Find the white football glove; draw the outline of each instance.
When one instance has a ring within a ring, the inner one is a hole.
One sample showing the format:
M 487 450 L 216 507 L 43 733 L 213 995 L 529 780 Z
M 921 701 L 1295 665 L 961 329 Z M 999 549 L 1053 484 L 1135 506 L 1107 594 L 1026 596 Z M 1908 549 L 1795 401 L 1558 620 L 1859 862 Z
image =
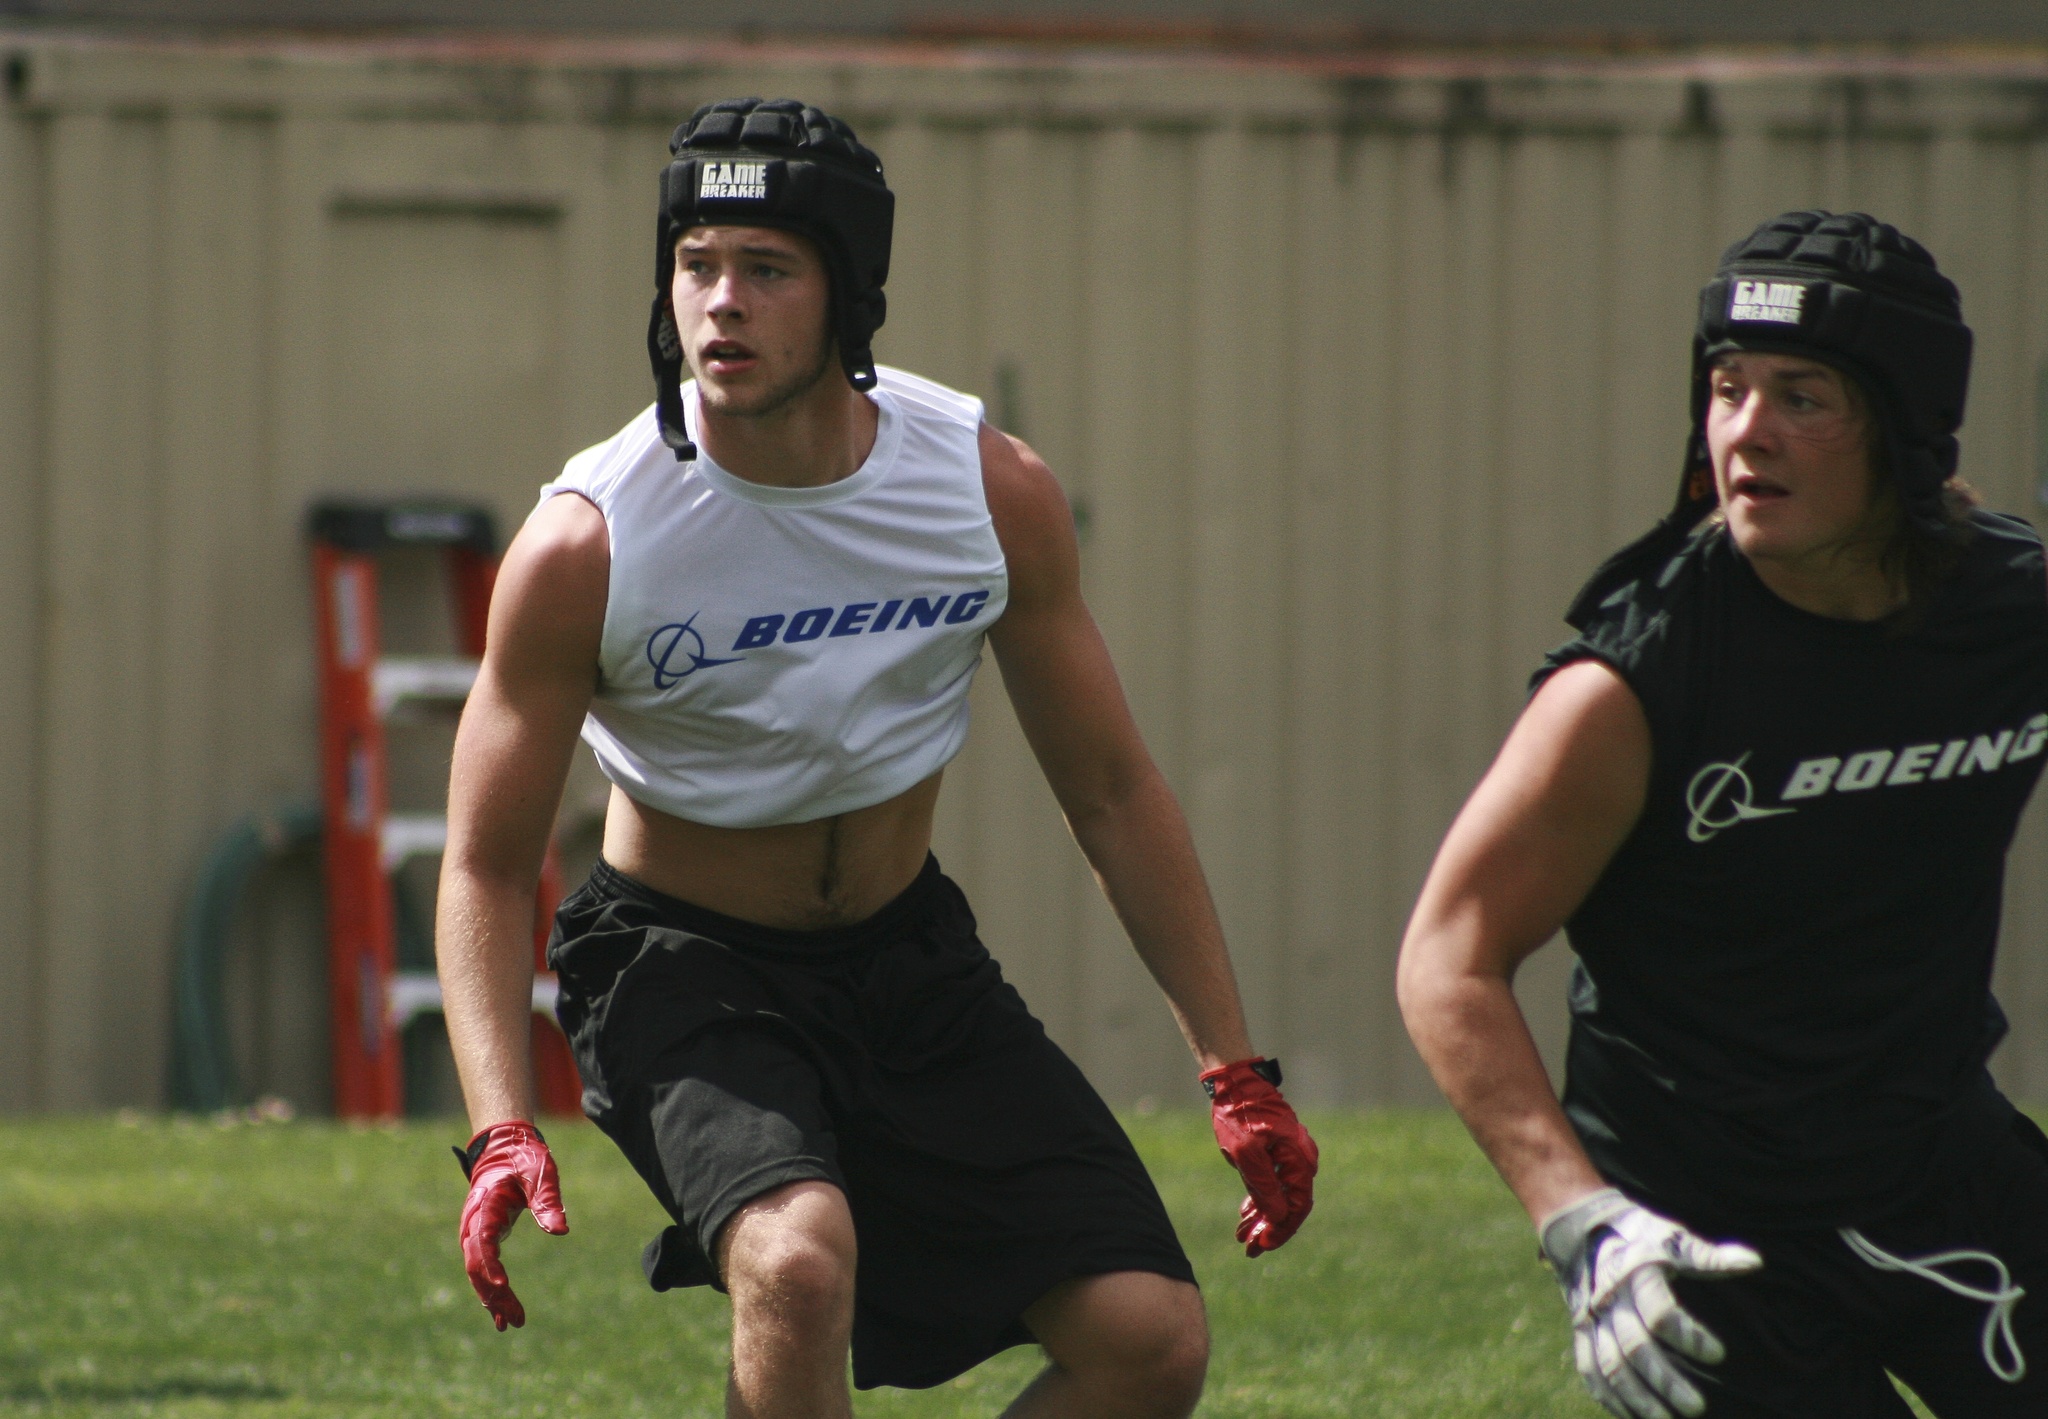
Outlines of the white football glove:
M 1709 1243 L 1676 1222 L 1652 1212 L 1609 1187 L 1545 1218 L 1539 1229 L 1543 1254 L 1556 1272 L 1573 1319 L 1575 1365 L 1592 1396 L 1619 1419 L 1672 1419 L 1673 1408 L 1688 1417 L 1704 1414 L 1706 1399 L 1665 1350 L 1699 1363 L 1716 1364 L 1726 1355 L 1721 1342 L 1679 1306 L 1666 1280 L 1669 1274 L 1716 1278 L 1752 1271 L 1763 1264 L 1761 1256 L 1745 1245 Z

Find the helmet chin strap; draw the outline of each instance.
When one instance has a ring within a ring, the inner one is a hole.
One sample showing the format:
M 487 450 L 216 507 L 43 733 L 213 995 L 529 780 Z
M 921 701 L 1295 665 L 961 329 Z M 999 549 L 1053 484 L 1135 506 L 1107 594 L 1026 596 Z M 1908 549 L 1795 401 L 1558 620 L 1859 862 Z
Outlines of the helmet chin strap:
M 699 452 L 688 434 L 681 395 L 681 386 L 684 361 L 680 335 L 675 325 L 669 292 L 663 290 L 657 294 L 651 315 L 648 342 L 657 385 L 656 415 L 663 443 L 674 450 L 678 463 L 694 461 Z

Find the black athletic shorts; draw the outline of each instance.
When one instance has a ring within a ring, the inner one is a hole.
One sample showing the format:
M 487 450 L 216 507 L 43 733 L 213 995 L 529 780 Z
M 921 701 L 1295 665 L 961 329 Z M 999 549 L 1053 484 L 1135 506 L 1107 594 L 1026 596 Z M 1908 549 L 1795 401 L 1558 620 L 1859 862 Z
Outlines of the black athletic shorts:
M 1020 1315 L 1061 1280 L 1128 1269 L 1195 1279 L 1155 1189 L 1121 1127 L 1075 1065 L 1053 1044 L 980 942 L 965 897 L 930 859 L 912 886 L 871 918 L 848 928 L 811 932 L 776 930 L 726 917 L 653 891 L 602 863 L 558 911 L 548 959 L 560 978 L 558 1013 L 582 1071 L 584 1112 L 617 1143 L 676 1222 L 648 1246 L 643 1262 L 654 1289 L 720 1283 L 710 1262 L 719 1230 L 738 1208 L 766 1191 L 798 1180 L 828 1180 L 845 1193 L 856 1229 L 858 1256 L 852 1351 L 856 1386 L 931 1387 L 1030 1337 Z
M 1690 1367 L 1707 1399 L 1710 1419 L 1908 1419 L 1912 1412 L 1886 1377 L 1886 1370 L 1904 1380 L 1941 1419 L 2008 1419 L 2048 1417 L 2048 1142 L 2031 1120 L 2012 1110 L 1990 1135 L 1972 1143 L 1962 1176 L 1906 1210 L 1859 1227 L 1863 1236 L 1894 1258 L 1919 1259 L 1954 1250 L 1986 1252 L 2002 1261 L 2026 1295 L 2011 1313 L 2013 1335 L 2026 1366 L 2020 1383 L 2007 1383 L 1994 1374 L 1983 1353 L 1988 1304 L 1956 1295 L 1922 1276 L 1878 1269 L 1852 1251 L 1838 1230 L 1820 1229 L 1739 1235 L 1765 1257 L 1761 1271 L 1717 1282 L 1680 1279 L 1675 1283 L 1681 1303 L 1725 1343 L 1728 1357 L 1718 1365 Z M 1994 1290 L 1995 1269 L 1981 1260 L 1944 1264 L 1942 1272 L 1977 1289 Z M 2010 1369 L 2012 1357 L 2001 1341 L 1996 1354 Z

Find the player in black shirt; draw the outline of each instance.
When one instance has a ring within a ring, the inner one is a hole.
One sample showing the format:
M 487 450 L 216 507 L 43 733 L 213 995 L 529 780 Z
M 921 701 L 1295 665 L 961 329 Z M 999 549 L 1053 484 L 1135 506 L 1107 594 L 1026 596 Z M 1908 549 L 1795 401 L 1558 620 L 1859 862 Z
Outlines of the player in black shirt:
M 1731 248 L 1703 294 L 1694 350 L 1694 430 L 1677 510 L 1598 571 L 1569 613 L 1578 635 L 1546 659 L 1525 712 L 1444 842 L 1409 925 L 1399 976 L 1404 1017 L 1438 1081 L 1533 1219 L 1572 1308 L 1578 1368 L 1597 1399 L 1618 1416 L 1908 1416 L 1887 1370 L 1945 1418 L 2048 1414 L 2048 1377 L 2027 1364 L 2048 1355 L 2048 1139 L 1996 1091 L 1984 1066 L 2006 1025 L 1990 992 L 2005 854 L 2048 747 L 2048 591 L 2040 542 L 2025 524 L 1981 511 L 1955 474 L 1971 344 L 1955 289 L 1920 245 L 1866 216 L 1783 215 Z M 1509 989 L 1516 966 L 1563 926 L 1576 952 L 1567 1089 L 1557 1101 Z

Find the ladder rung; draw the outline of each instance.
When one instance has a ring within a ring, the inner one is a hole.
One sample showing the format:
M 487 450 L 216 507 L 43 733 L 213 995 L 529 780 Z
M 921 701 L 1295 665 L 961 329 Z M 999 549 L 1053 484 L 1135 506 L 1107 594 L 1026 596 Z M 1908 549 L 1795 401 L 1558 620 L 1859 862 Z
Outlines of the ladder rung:
M 440 1012 L 443 1008 L 441 985 L 435 972 L 402 971 L 393 973 L 387 983 L 387 1007 L 393 1030 L 402 1030 L 421 1015 Z M 533 1012 L 552 1015 L 559 992 L 557 978 L 550 973 L 537 973 L 532 984 L 531 1000 Z
M 388 814 L 380 828 L 380 855 L 385 871 L 393 871 L 413 857 L 440 853 L 445 850 L 448 832 L 445 816 L 438 814 Z
M 443 1007 L 441 987 L 437 975 L 432 972 L 396 972 L 387 981 L 387 1008 L 392 1030 L 402 1030 L 422 1014 L 439 1013 Z
M 478 673 L 479 663 L 475 658 L 457 657 L 402 656 L 378 658 L 372 669 L 372 692 L 376 710 L 380 716 L 387 715 L 400 703 L 408 701 L 460 702 L 468 697 Z

